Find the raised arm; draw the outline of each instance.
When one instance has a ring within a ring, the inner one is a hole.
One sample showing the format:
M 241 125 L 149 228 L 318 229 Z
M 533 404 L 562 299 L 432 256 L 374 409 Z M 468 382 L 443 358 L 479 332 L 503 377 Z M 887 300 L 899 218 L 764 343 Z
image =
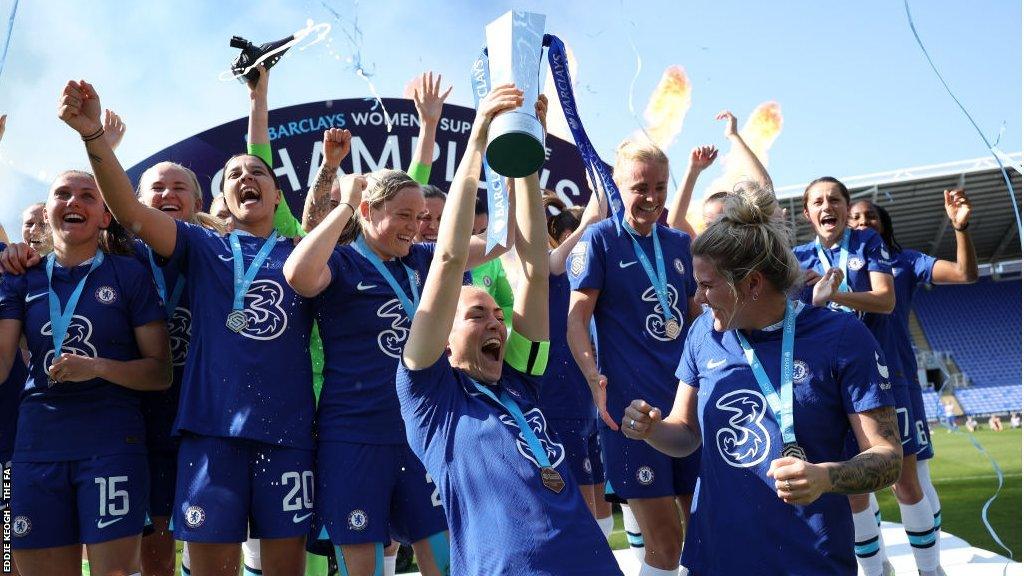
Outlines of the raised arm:
M 496 113 L 522 105 L 522 93 L 510 83 L 494 88 L 480 104 L 465 152 L 454 177 L 440 225 L 437 245 L 418 309 L 413 319 L 410 333 L 403 354 L 403 362 L 411 370 L 424 369 L 434 364 L 446 348 L 448 336 L 451 330 L 470 251 L 469 240 L 471 236 L 478 179 L 482 166 L 482 156 L 490 121 Z
M 516 180 L 515 193 L 518 197 L 516 205 L 516 246 L 522 281 L 518 283 L 513 301 L 513 330 L 533 342 L 549 341 L 549 273 L 547 231 L 538 174 L 534 173 L 524 178 Z
M 692 149 L 690 155 L 687 171 L 679 188 L 673 200 L 668 209 L 667 224 L 671 227 L 683 231 L 692 237 L 696 237 L 696 232 L 688 222 L 686 216 L 699 175 L 714 162 L 718 154 L 717 148 L 712 145 L 704 145 Z
M 302 218 L 302 227 L 305 232 L 310 232 L 320 224 L 332 208 L 330 194 L 332 188 L 337 178 L 337 172 L 344 157 L 348 155 L 351 147 L 351 134 L 348 130 L 333 128 L 324 132 L 323 143 L 323 162 L 319 169 L 315 180 L 306 196 Z M 353 208 L 358 204 L 352 204 Z
M 944 260 L 935 260 L 932 271 L 932 282 L 936 284 L 950 284 L 973 283 L 978 279 L 978 266 L 976 252 L 968 229 L 971 210 L 971 203 L 962 189 L 944 190 L 945 208 L 951 225 L 955 232 L 957 251 L 957 258 L 955 262 Z
M 286 260 L 283 271 L 286 280 L 297 293 L 305 297 L 313 297 L 323 291 L 331 282 L 332 274 L 327 264 L 332 253 L 344 228 L 353 216 L 360 203 L 363 191 L 367 185 L 366 179 L 359 175 L 348 175 L 341 180 L 341 201 L 337 207 L 331 210 L 323 222 L 302 239 Z
M 414 89 L 413 99 L 419 118 L 419 131 L 415 153 L 407 174 L 421 185 L 428 183 L 432 165 L 437 130 L 443 109 L 444 102 L 452 90 L 452 85 L 441 94 L 442 79 L 440 73 L 435 77 L 433 72 L 420 74 L 418 85 Z
M 592 192 L 587 205 L 582 213 L 580 223 L 574 231 L 557 247 L 552 250 L 549 255 L 549 261 L 550 273 L 559 276 L 566 272 L 566 260 L 583 235 L 589 225 L 599 222 L 607 216 L 607 194 L 600 183 L 592 184 Z
M 58 105 L 58 114 L 61 119 L 82 136 L 90 162 L 103 198 L 114 217 L 127 229 L 134 233 L 151 247 L 158 254 L 164 257 L 171 257 L 176 244 L 177 227 L 174 219 L 161 211 L 144 205 L 137 200 L 131 182 L 105 138 L 100 118 L 101 105 L 98 95 L 92 86 L 84 81 L 69 81 L 63 90 Z
M 732 145 L 729 155 L 729 161 L 732 165 L 730 169 L 734 169 L 734 173 L 742 175 L 769 189 L 774 189 L 772 181 L 766 169 L 761 162 L 739 134 L 737 130 L 737 121 L 734 115 L 728 110 L 724 110 L 717 115 L 716 120 L 726 120 L 725 135 Z
M 49 375 L 58 382 L 81 382 L 99 378 L 129 389 L 141 391 L 160 391 L 170 387 L 172 378 L 172 366 L 170 360 L 169 342 L 166 324 L 162 319 L 134 328 L 134 334 L 140 357 L 134 360 L 120 361 L 103 358 L 96 358 L 64 353 L 50 366 Z
M 127 128 L 120 116 L 110 109 L 106 109 L 104 115 L 104 137 L 109 144 L 112 150 L 116 150 L 122 140 Z

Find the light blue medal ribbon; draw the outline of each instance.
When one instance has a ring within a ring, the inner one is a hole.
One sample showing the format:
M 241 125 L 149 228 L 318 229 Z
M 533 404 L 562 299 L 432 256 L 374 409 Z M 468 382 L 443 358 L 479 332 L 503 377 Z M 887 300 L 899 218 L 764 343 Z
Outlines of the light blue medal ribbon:
M 652 232 L 656 270 L 653 266 L 637 240 L 638 233 L 627 221 L 623 220 L 623 226 L 629 235 L 636 256 L 646 273 L 654 289 L 662 310 L 665 326 L 666 335 L 672 339 L 677 338 L 681 330 L 679 322 L 672 313 L 663 253 L 660 244 L 657 225 L 653 225 Z
M 849 243 L 851 232 L 848 227 L 844 232 L 840 245 L 840 253 L 838 267 L 843 273 L 843 278 L 839 287 L 839 292 L 850 292 L 848 264 L 849 254 Z M 816 238 L 815 243 L 818 257 L 823 273 L 827 272 L 832 266 L 832 262 L 830 257 L 830 253 L 826 253 L 821 243 L 820 238 Z M 855 312 L 851 308 L 830 302 L 829 307 L 848 312 Z
M 781 376 L 780 391 L 776 390 L 753 349 L 740 330 L 734 331 L 750 367 L 770 408 L 774 414 L 781 430 L 783 441 L 782 457 L 789 456 L 807 460 L 806 453 L 797 443 L 795 431 L 793 411 L 793 387 L 795 326 L 797 313 L 794 303 L 787 301 L 783 323 Z
M 148 257 L 153 277 L 158 291 L 158 295 L 164 303 L 167 320 L 170 321 L 174 313 L 182 295 L 185 284 L 185 279 L 183 275 L 179 274 L 172 291 L 170 295 L 167 294 L 166 282 L 163 271 L 156 263 L 153 254 L 152 249 L 147 246 Z
M 388 284 L 399 300 L 411 322 L 416 312 L 420 299 L 418 287 L 416 281 L 416 275 L 412 269 L 403 262 L 399 261 L 406 272 L 412 294 L 411 298 L 406 294 L 396 279 L 384 264 L 382 260 L 372 251 L 366 243 L 361 233 L 353 243 L 353 248 L 371 263 Z
M 613 180 L 609 168 L 600 158 L 585 131 L 575 100 L 565 47 L 560 39 L 552 35 L 544 35 L 544 43 L 548 48 L 548 58 L 557 95 L 560 102 L 568 125 L 589 177 L 594 182 L 600 182 L 607 193 L 610 210 L 617 231 L 621 231 L 624 210 L 619 191 Z
M 246 327 L 248 322 L 244 310 L 244 297 L 262 265 L 269 256 L 277 241 L 278 235 L 275 230 L 265 241 L 255 256 L 249 267 L 245 268 L 241 245 L 237 231 L 233 231 L 228 235 L 233 257 L 233 271 L 234 293 L 232 309 L 227 318 L 226 324 L 229 329 L 237 333 L 242 332 Z
M 508 241 L 507 232 L 509 213 L 509 193 L 504 177 L 492 170 L 487 162 L 485 153 L 483 160 L 483 165 L 487 186 L 487 198 L 489 222 L 486 232 L 486 245 L 485 252 L 489 253 L 497 245 L 506 246 Z M 488 94 L 491 87 L 489 73 L 488 55 L 485 48 L 474 63 L 471 72 L 472 91 L 474 96 L 474 107 L 478 108 L 480 100 Z
M 102 251 L 98 250 L 94 256 L 88 272 L 78 283 L 72 292 L 63 311 L 62 312 L 59 299 L 53 288 L 52 276 L 56 258 L 52 252 L 47 256 L 46 271 L 48 282 L 48 297 L 49 311 L 54 353 L 53 360 L 57 359 L 61 354 L 62 348 L 77 305 L 89 275 L 103 263 L 105 256 Z M 53 386 L 56 382 L 50 379 L 48 385 Z
M 474 380 L 473 381 L 475 388 L 487 397 L 503 406 L 516 422 L 534 458 L 541 470 L 541 479 L 544 486 L 556 493 L 560 493 L 564 487 L 565 483 L 560 474 L 555 470 L 538 438 L 527 421 L 521 409 L 515 401 L 502 389 L 500 398 L 488 387 Z

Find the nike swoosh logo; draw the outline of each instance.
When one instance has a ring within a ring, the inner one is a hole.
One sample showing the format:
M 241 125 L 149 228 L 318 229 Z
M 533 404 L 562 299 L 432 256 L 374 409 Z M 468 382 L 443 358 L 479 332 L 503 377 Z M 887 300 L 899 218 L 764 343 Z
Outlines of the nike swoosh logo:
M 714 369 L 718 367 L 723 365 L 726 361 L 725 359 L 722 359 L 717 361 L 713 361 L 709 360 L 707 363 L 707 369 Z
M 296 513 L 293 517 L 293 523 L 297 524 L 309 518 L 312 514 L 312 512 L 300 516 Z
M 25 301 L 25 303 L 27 303 L 42 297 L 48 294 L 49 293 L 40 293 L 32 295 L 26 296 Z
M 376 287 L 376 285 L 365 285 L 361 282 L 360 281 L 357 285 L 357 290 L 363 291 L 371 289 Z
M 97 529 L 101 529 L 111 525 L 124 519 L 124 517 L 119 517 L 109 521 L 99 520 L 97 522 Z
M 619 263 L 619 267 L 622 269 L 626 268 L 637 263 L 637 261 L 633 261 L 626 263 L 620 260 Z

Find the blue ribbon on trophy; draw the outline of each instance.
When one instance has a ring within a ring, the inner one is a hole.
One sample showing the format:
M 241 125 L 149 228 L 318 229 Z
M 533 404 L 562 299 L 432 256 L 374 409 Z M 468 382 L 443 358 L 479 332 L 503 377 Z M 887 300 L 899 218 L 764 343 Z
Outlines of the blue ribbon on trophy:
M 608 194 L 609 205 L 617 230 L 621 231 L 623 208 L 620 195 L 607 166 L 599 157 L 584 129 L 576 104 L 564 44 L 555 36 L 543 33 L 545 19 L 543 15 L 511 10 L 486 26 L 487 46 L 473 64 L 471 78 L 476 105 L 489 92 L 492 81 L 499 84 L 513 82 L 524 94 L 523 103 L 519 108 L 502 113 L 495 117 L 490 126 L 484 164 L 488 198 L 489 225 L 487 232 L 487 251 L 497 244 L 505 245 L 508 217 L 509 193 L 503 177 L 521 177 L 538 171 L 545 160 L 544 131 L 533 109 L 540 92 L 540 67 L 544 48 L 548 47 L 548 59 L 560 103 L 591 182 L 600 184 Z

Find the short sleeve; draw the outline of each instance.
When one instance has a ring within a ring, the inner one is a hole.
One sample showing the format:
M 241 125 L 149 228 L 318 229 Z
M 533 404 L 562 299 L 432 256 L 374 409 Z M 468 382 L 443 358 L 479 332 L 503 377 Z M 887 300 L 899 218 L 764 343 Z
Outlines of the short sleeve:
M 152 277 L 140 265 L 132 266 L 134 275 L 128 277 L 128 285 L 122 286 L 122 290 L 127 294 L 127 305 L 129 312 L 130 322 L 133 327 L 138 327 L 156 321 L 166 321 L 166 315 L 164 309 L 161 305 Z
M 676 378 L 680 381 L 694 388 L 699 388 L 699 372 L 696 359 L 700 343 L 703 339 L 697 336 L 698 327 L 702 325 L 704 320 L 699 318 L 692 326 L 686 338 L 683 353 L 680 358 L 675 374 Z
M 835 364 L 836 377 L 843 400 L 845 409 L 848 414 L 860 413 L 881 407 L 894 405 L 888 366 L 878 343 L 865 325 L 852 315 L 837 315 L 836 320 L 847 323 L 837 341 Z
M 25 274 L 20 275 L 4 274 L 0 276 L 0 319 L 8 320 L 12 319 L 17 320 L 24 320 L 25 310 L 25 300 L 27 283 Z
M 877 272 L 892 275 L 892 266 L 891 255 L 879 235 L 872 233 L 866 239 L 864 249 L 864 254 L 867 265 L 868 272 Z
M 572 290 L 595 289 L 599 290 L 603 289 L 605 273 L 605 247 L 598 233 L 598 228 L 595 224 L 588 227 L 582 238 L 572 250 L 566 261 L 566 268 Z
M 918 252 L 913 252 L 913 270 L 918 284 L 930 285 L 932 282 L 932 272 L 937 259 L 929 255 Z
M 338 295 L 346 290 L 348 275 L 348 265 L 347 260 L 342 253 L 343 248 L 340 247 L 333 250 L 327 262 L 327 267 L 331 274 L 331 281 L 323 292 L 325 294 Z
M 458 384 L 446 354 L 442 354 L 432 365 L 420 370 L 411 370 L 404 364 L 404 358 L 399 362 L 396 375 L 396 384 L 399 395 L 409 398 L 416 404 L 421 406 L 424 402 L 434 405 L 439 401 L 444 405 L 443 398 L 452 394 Z M 418 413 L 426 408 L 417 408 Z
M 159 266 L 164 267 L 174 263 L 183 273 L 187 271 L 188 256 L 192 245 L 196 240 L 195 236 L 201 228 L 197 226 L 181 220 L 175 220 L 176 230 L 177 228 L 175 248 L 173 252 L 169 258 L 164 258 L 154 253 L 154 260 Z

